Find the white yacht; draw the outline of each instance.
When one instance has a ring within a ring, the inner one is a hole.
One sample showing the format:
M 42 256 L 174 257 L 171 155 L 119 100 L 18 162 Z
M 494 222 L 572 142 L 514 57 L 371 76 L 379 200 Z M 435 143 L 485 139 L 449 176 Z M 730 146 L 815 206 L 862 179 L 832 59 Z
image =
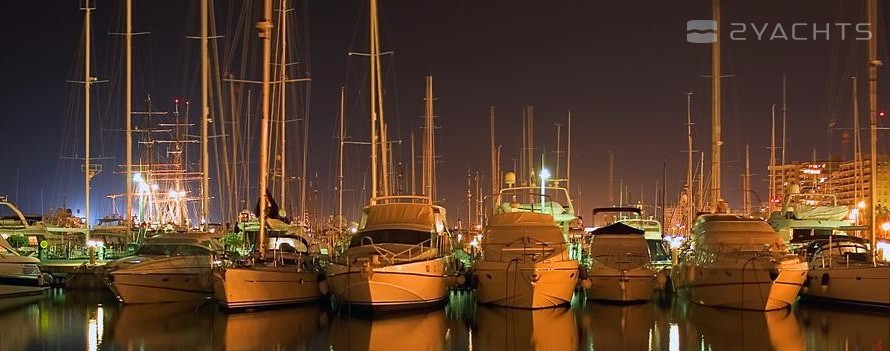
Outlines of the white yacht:
M 796 301 L 798 293 L 805 282 L 808 268 L 807 263 L 798 256 L 790 253 L 785 243 L 765 221 L 735 215 L 707 214 L 699 217 L 691 235 L 682 247 L 678 263 L 672 273 L 672 280 L 679 296 L 697 304 L 708 306 L 762 311 L 787 308 Z
M 146 239 L 133 256 L 123 258 L 112 262 L 107 265 L 106 283 L 119 300 L 126 304 L 173 302 L 208 299 L 213 291 L 211 281 L 211 259 L 215 252 L 223 251 L 223 246 L 207 233 L 169 233 Z
M 856 305 L 867 305 L 879 307 L 890 307 L 890 264 L 880 257 L 874 256 L 866 241 L 857 237 L 845 235 L 826 235 L 819 237 L 811 237 L 804 249 L 809 260 L 810 268 L 806 282 L 801 294 L 804 300 L 828 301 Z
M 571 299 L 578 281 L 579 269 L 578 261 L 570 257 L 567 243 L 560 228 L 556 225 L 552 216 L 539 212 L 497 212 L 490 217 L 483 232 L 482 257 L 474 265 L 474 280 L 477 286 L 476 296 L 478 302 L 510 307 L 525 308 L 545 308 L 567 304 Z
M 649 250 L 643 231 L 620 222 L 616 222 L 610 225 L 596 229 L 591 233 L 593 237 L 589 248 L 590 256 L 590 266 L 587 277 L 590 282 L 586 285 L 587 299 L 623 303 L 648 301 L 654 292 L 655 284 L 655 273 L 651 265 Z
M 352 237 L 348 248 L 332 260 L 326 269 L 326 278 L 334 297 L 341 303 L 372 310 L 407 309 L 433 305 L 445 301 L 448 295 L 447 284 L 455 270 L 456 263 L 451 256 L 451 238 L 447 229 L 445 208 L 429 204 L 429 198 L 421 196 L 376 197 L 376 203 L 365 208 L 360 227 Z

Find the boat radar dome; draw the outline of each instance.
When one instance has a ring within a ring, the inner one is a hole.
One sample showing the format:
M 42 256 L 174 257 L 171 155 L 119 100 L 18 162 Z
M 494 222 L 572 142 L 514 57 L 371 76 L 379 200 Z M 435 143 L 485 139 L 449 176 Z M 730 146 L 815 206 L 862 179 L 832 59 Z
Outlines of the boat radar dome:
M 789 194 L 800 194 L 800 185 L 798 184 L 789 184 L 786 189 L 786 193 Z
M 506 172 L 504 175 L 504 181 L 508 188 L 509 187 L 513 187 L 516 183 L 516 177 L 514 172 Z

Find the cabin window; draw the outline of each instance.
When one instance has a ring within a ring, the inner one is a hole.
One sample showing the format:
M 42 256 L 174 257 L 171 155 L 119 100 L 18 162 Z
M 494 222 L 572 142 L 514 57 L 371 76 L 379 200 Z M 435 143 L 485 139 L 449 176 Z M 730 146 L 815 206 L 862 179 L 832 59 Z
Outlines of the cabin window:
M 400 229 L 381 229 L 357 233 L 351 238 L 350 247 L 355 247 L 372 244 L 390 243 L 416 245 L 432 239 L 432 235 L 428 232 Z

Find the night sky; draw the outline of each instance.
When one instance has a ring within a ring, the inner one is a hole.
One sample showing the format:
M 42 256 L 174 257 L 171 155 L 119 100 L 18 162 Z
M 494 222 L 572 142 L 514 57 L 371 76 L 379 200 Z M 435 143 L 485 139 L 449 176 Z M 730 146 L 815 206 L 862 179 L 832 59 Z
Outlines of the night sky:
M 687 43 L 684 25 L 689 20 L 710 18 L 710 0 L 659 1 L 422 1 L 393 0 L 381 2 L 382 49 L 396 54 L 385 59 L 386 101 L 392 139 L 408 140 L 411 131 L 420 129 L 425 75 L 435 76 L 440 197 L 454 219 L 466 212 L 465 195 L 467 170 L 489 176 L 488 106 L 496 106 L 498 143 L 503 145 L 502 167 L 509 170 L 518 155 L 522 108 L 528 104 L 535 107 L 535 148 L 547 151 L 548 167 L 553 167 L 557 123 L 565 123 L 566 110 L 573 110 L 572 193 L 580 196 L 582 214 L 589 214 L 591 207 L 608 205 L 607 150 L 615 151 L 615 182 L 626 185 L 633 199 L 653 204 L 655 185 L 662 177 L 662 163 L 667 162 L 668 202 L 676 201 L 686 170 L 685 92 L 692 91 L 696 149 L 710 153 L 710 80 L 710 45 Z M 12 1 L 0 13 L 0 85 L 0 137 L 4 158 L 0 172 L 0 190 L 31 214 L 65 203 L 74 209 L 82 205 L 82 174 L 73 157 L 83 157 L 81 86 L 65 80 L 82 80 L 81 35 L 83 16 L 77 0 Z M 851 40 L 849 30 L 845 41 L 833 32 L 830 40 L 757 40 L 749 32 L 747 41 L 723 40 L 723 73 L 733 75 L 723 81 L 723 194 L 733 208 L 740 207 L 745 144 L 750 145 L 754 191 L 765 200 L 771 104 L 781 104 L 781 81 L 784 74 L 788 81 L 787 160 L 811 160 L 814 150 L 818 159 L 850 157 L 850 146 L 841 142 L 841 132 L 828 127 L 850 127 L 850 76 L 858 75 L 862 126 L 866 126 L 866 41 Z M 358 83 L 367 70 L 363 59 L 346 55 L 350 51 L 367 51 L 367 3 L 359 0 L 303 1 L 298 1 L 303 61 L 312 78 L 309 112 L 311 142 L 310 173 L 318 175 L 320 193 L 332 189 L 336 166 L 335 128 L 340 85 L 346 85 L 353 140 L 367 139 L 364 86 Z M 198 103 L 200 96 L 196 60 L 200 44 L 184 37 L 198 34 L 197 1 L 135 0 L 135 30 L 152 32 L 135 40 L 134 109 L 141 110 L 147 93 L 161 109 L 169 110 L 174 96 Z M 107 193 L 123 192 L 123 176 L 115 171 L 124 162 L 123 141 L 121 39 L 107 34 L 121 31 L 122 1 L 97 0 L 93 33 L 96 77 L 110 80 L 95 89 L 93 154 L 107 170 L 93 179 L 93 218 L 111 211 Z M 722 2 L 722 30 L 728 30 L 728 22 L 771 24 L 865 22 L 864 1 L 754 0 Z M 359 146 L 350 151 L 352 186 L 360 186 L 368 152 Z M 217 0 L 217 33 L 229 37 L 229 11 L 242 1 Z M 880 8 L 879 58 L 887 58 L 886 8 Z M 885 106 L 889 90 L 879 88 L 880 106 Z M 881 136 L 879 152 L 887 152 L 886 137 Z M 357 208 L 365 200 L 353 199 L 351 205 Z M 330 194 L 323 205 L 331 208 Z

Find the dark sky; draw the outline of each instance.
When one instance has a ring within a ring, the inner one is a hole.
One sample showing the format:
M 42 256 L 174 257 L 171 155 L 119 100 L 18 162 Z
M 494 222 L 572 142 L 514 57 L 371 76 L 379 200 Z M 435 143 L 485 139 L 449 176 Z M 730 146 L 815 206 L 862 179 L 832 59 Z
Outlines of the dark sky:
M 669 202 L 676 198 L 685 173 L 685 92 L 692 91 L 696 149 L 710 153 L 710 82 L 710 45 L 686 43 L 685 21 L 710 18 L 710 1 L 463 1 L 390 0 L 381 2 L 382 47 L 396 54 L 384 60 L 387 74 L 386 100 L 393 138 L 407 140 L 420 123 L 425 75 L 435 75 L 438 123 L 440 196 L 454 218 L 465 211 L 466 170 L 488 175 L 488 106 L 496 106 L 499 144 L 503 144 L 503 168 L 510 168 L 518 151 L 521 110 L 527 105 L 535 106 L 535 146 L 553 158 L 557 122 L 565 123 L 566 110 L 573 110 L 572 193 L 581 194 L 582 214 L 607 203 L 607 150 L 614 150 L 616 183 L 622 180 L 636 202 L 642 189 L 644 202 L 651 204 L 666 161 Z M 82 13 L 76 0 L 58 1 L 18 1 L 5 5 L 0 18 L 0 85 L 0 132 L 5 158 L 0 173 L 0 194 L 8 194 L 30 214 L 63 204 L 82 206 L 82 177 L 76 161 L 65 157 L 83 156 L 81 87 L 65 80 L 80 80 Z M 745 145 L 750 145 L 754 190 L 764 199 L 771 103 L 781 104 L 781 76 L 788 78 L 787 160 L 835 157 L 849 157 L 849 147 L 840 142 L 840 131 L 829 132 L 828 125 L 834 119 L 837 127 L 850 127 L 850 76 L 860 76 L 861 112 L 865 119 L 865 42 L 840 38 L 834 30 L 829 40 L 756 40 L 749 31 L 747 41 L 723 40 L 723 72 L 733 76 L 724 80 L 724 195 L 734 208 L 740 205 Z M 366 74 L 365 61 L 347 55 L 347 51 L 366 51 L 366 2 L 358 0 L 303 1 L 299 2 L 305 64 L 312 77 L 310 108 L 311 173 L 317 173 L 322 193 L 333 180 L 336 152 L 334 139 L 339 86 L 347 85 L 351 125 L 367 125 L 359 76 Z M 136 31 L 151 31 L 150 35 L 138 38 L 134 95 L 141 101 L 148 94 L 165 110 L 178 95 L 196 102 L 199 98 L 196 68 L 197 42 L 184 37 L 197 34 L 196 1 L 136 1 Z M 93 156 L 114 157 L 100 160 L 106 170 L 94 179 L 93 215 L 110 212 L 108 193 L 123 191 L 123 176 L 113 171 L 123 162 L 122 103 L 110 97 L 121 95 L 120 39 L 106 33 L 120 31 L 120 1 L 97 0 L 94 35 L 97 77 L 110 80 L 96 89 Z M 864 1 L 753 0 L 723 2 L 722 30 L 732 22 L 790 26 L 794 23 L 864 22 Z M 218 0 L 217 32 L 230 38 L 229 11 L 242 1 Z M 886 58 L 885 9 L 881 9 L 879 40 L 880 58 Z M 367 151 L 356 147 L 351 158 L 364 161 Z M 355 128 L 353 138 L 361 140 L 368 127 Z M 365 166 L 354 166 L 356 179 Z

